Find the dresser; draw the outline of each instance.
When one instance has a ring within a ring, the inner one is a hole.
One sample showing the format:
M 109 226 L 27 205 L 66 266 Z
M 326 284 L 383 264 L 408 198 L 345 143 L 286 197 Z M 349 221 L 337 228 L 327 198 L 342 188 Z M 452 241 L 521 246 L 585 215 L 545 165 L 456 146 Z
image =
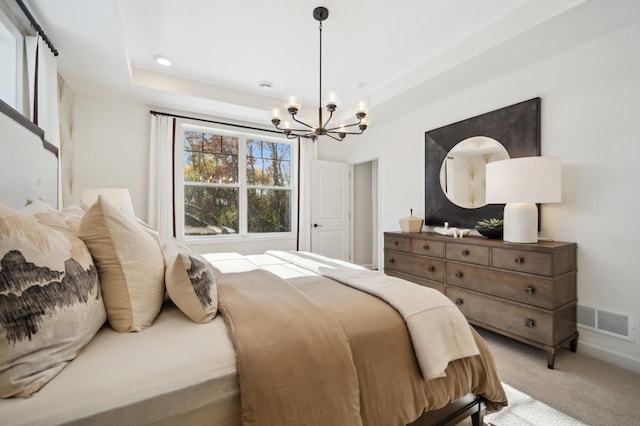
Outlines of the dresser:
M 568 342 L 571 351 L 576 352 L 578 335 L 576 327 L 576 243 L 542 241 L 530 244 L 518 244 L 472 236 L 455 238 L 427 232 L 414 234 L 395 232 L 384 232 L 384 273 L 398 277 L 442 291 L 459 307 L 470 323 L 545 350 L 548 368 L 554 368 L 556 351 Z

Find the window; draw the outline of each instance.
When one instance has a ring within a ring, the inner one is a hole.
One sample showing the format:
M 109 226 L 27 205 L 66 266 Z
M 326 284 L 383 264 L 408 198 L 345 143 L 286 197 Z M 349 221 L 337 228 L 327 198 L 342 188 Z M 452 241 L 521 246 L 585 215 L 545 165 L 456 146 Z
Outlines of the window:
M 184 185 L 184 236 L 254 235 L 261 234 L 292 233 L 294 189 L 292 176 L 295 169 L 292 152 L 295 146 L 284 140 L 256 136 L 216 129 L 183 125 L 182 130 L 182 181 Z
M 23 56 L 22 49 L 23 38 L 1 9 L 0 12 L 0 57 L 2 60 L 0 63 L 0 99 L 22 113 L 22 99 L 19 95 L 22 90 L 22 60 Z

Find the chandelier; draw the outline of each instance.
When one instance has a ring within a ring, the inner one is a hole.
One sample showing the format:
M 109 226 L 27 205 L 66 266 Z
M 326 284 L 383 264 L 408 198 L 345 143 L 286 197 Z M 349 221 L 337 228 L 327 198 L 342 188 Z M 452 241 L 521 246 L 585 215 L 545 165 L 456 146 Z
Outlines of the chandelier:
M 313 18 L 319 22 L 319 47 L 319 87 L 318 120 L 316 125 L 309 125 L 296 117 L 301 107 L 299 97 L 294 94 L 286 94 L 284 108 L 290 115 L 293 121 L 301 125 L 296 128 L 292 127 L 288 121 L 283 121 L 281 115 L 281 106 L 274 107 L 271 112 L 271 121 L 273 125 L 290 139 L 301 137 L 308 137 L 314 141 L 320 136 L 327 136 L 341 142 L 349 134 L 362 134 L 368 125 L 366 120 L 367 108 L 366 102 L 362 100 L 357 103 L 355 115 L 357 122 L 349 124 L 329 125 L 338 106 L 338 101 L 334 93 L 329 93 L 323 101 L 322 82 L 322 22 L 328 18 L 329 12 L 326 7 L 316 7 L 313 12 Z M 328 112 L 328 117 L 324 120 L 322 103 Z M 360 131 L 355 131 L 356 126 Z

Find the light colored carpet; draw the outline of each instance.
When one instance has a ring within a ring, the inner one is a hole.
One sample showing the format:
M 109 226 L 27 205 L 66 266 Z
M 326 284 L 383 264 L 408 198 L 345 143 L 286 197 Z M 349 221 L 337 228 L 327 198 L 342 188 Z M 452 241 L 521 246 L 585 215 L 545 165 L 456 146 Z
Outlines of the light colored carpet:
M 499 375 L 502 381 L 521 393 L 574 419 L 588 425 L 597 426 L 635 426 L 640 425 L 640 415 L 638 411 L 638 401 L 640 401 L 640 375 L 582 354 L 579 340 L 577 354 L 565 349 L 556 354 L 555 369 L 548 369 L 544 351 L 482 329 L 477 329 L 491 348 L 495 358 Z M 524 410 L 518 409 L 518 415 L 525 421 L 535 419 L 537 403 L 522 403 Z M 517 423 L 531 425 L 564 425 L 565 423 Z M 509 404 L 520 401 L 520 394 L 515 392 L 516 399 Z M 510 423 L 496 423 L 502 426 Z M 508 406 L 504 412 L 510 411 Z
M 485 424 L 493 426 L 536 426 L 540 425 L 573 426 L 586 426 L 585 424 L 557 410 L 506 384 L 503 385 L 505 389 L 509 403 L 508 407 L 498 412 L 489 414 L 485 416 Z

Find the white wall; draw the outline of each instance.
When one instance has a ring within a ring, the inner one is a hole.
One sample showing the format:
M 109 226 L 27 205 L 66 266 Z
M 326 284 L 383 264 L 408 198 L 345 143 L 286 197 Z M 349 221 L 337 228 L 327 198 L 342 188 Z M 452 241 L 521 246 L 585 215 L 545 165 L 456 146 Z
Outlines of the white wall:
M 405 117 L 376 127 L 373 113 L 372 125 L 363 136 L 353 137 L 340 144 L 323 140 L 319 142 L 318 155 L 320 159 L 348 162 L 373 152 L 380 155 L 381 192 L 382 204 L 381 226 L 384 231 L 398 230 L 398 220 L 412 208 L 417 216 L 424 216 L 424 132 L 451 123 L 538 96 L 542 98 L 542 155 L 560 156 L 563 161 L 563 203 L 542 206 L 542 235 L 558 240 L 578 242 L 578 302 L 640 317 L 640 285 L 637 269 L 640 251 L 637 246 L 639 239 L 640 183 L 640 56 L 638 52 L 640 23 L 617 32 L 462 93 L 452 93 L 450 97 L 425 107 L 407 105 Z M 640 373 L 640 337 L 634 343 L 580 328 L 579 349 Z
M 113 101 L 86 95 L 76 95 L 72 136 L 75 152 L 74 164 L 75 170 L 72 197 L 76 202 L 85 188 L 109 187 L 129 188 L 136 216 L 145 221 L 147 217 L 148 167 L 150 128 L 149 107 L 138 103 Z

